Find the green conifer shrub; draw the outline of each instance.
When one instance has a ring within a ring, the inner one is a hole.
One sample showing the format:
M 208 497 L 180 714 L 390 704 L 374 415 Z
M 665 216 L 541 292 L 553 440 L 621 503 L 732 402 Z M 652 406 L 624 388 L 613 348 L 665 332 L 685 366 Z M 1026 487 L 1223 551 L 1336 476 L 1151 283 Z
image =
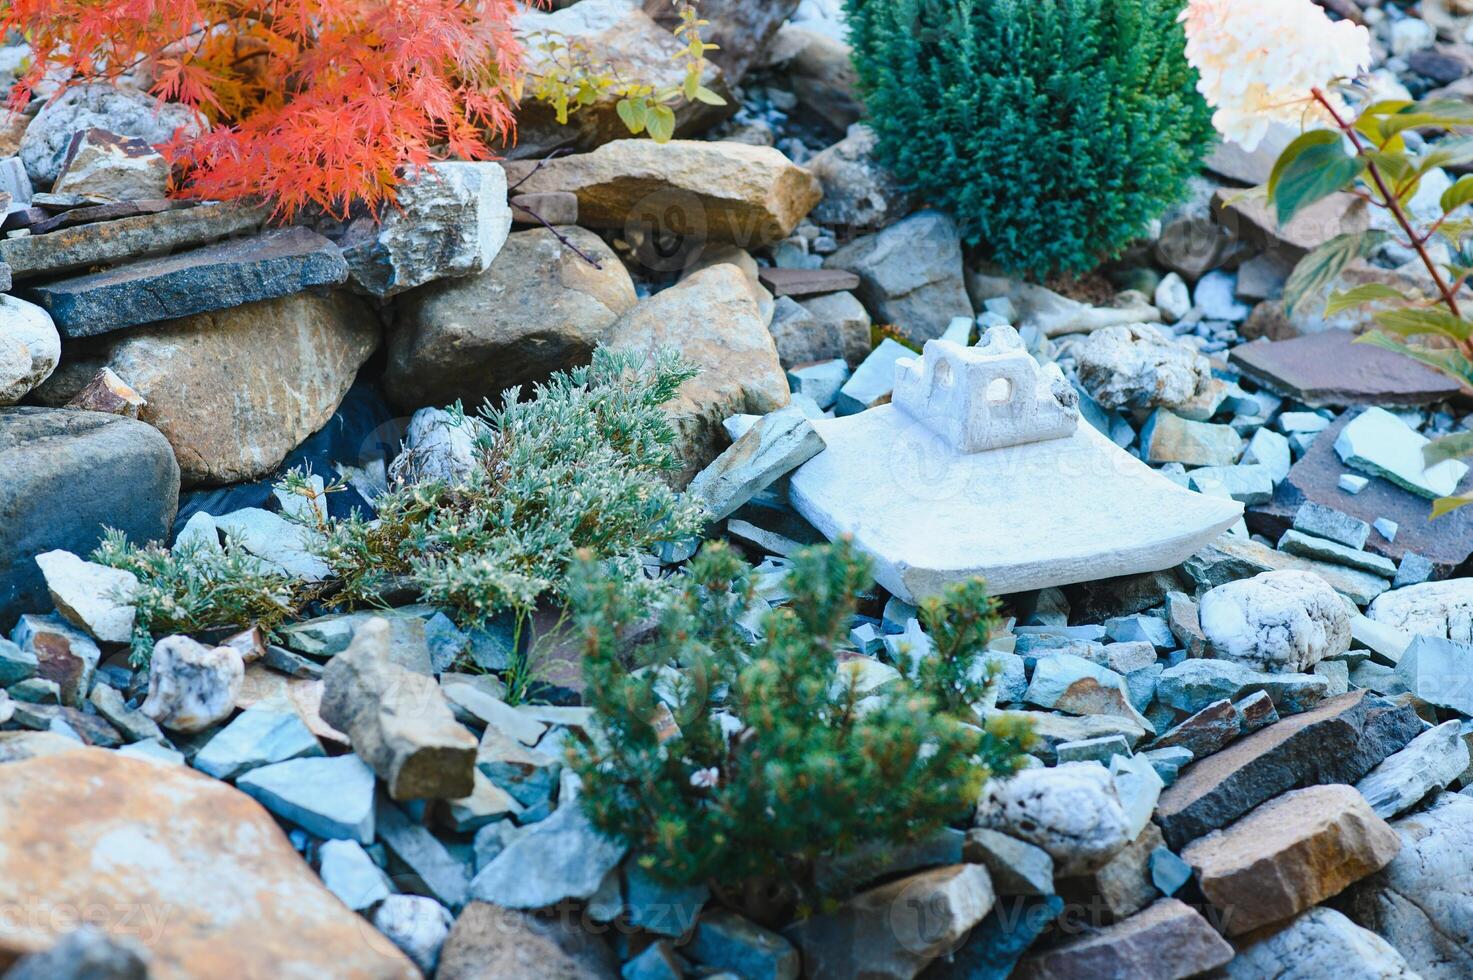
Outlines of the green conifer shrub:
M 800 553 L 786 583 L 791 601 L 764 614 L 755 628 L 743 616 L 753 597 L 749 567 L 724 543 L 707 544 L 660 612 L 654 631 L 631 652 L 622 637 L 649 612 L 593 559 L 574 566 L 569 587 L 575 620 L 585 643 L 586 702 L 595 709 L 598 737 L 571 750 L 571 762 L 583 781 L 582 804 L 597 828 L 630 844 L 648 873 L 674 884 L 708 883 L 729 903 L 766 922 L 819 907 L 826 896 L 820 866 L 857 850 L 914 841 L 968 815 L 988 774 L 1011 774 L 1030 735 L 1017 727 L 987 730 L 970 707 L 981 699 L 991 678 L 979 660 L 994 622 L 992 605 L 979 581 L 926 604 L 920 614 L 936 648 L 911 681 L 898 672 L 884 683 L 842 664 L 857 593 L 871 583 L 868 561 L 844 540 Z
M 1013 274 L 1079 273 L 1118 254 L 1167 208 L 1181 199 L 1211 140 L 1210 111 L 1195 90 L 1196 74 L 1185 61 L 1183 29 L 1175 22 L 1184 0 L 847 0 L 854 60 L 882 162 L 905 184 L 954 215 L 967 241 L 976 246 L 980 257 Z

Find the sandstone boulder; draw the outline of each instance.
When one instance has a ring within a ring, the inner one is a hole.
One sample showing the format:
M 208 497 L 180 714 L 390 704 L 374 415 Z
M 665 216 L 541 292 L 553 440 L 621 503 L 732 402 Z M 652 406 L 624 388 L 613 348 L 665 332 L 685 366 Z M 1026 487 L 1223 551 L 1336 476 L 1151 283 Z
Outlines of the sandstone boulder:
M 527 385 L 544 380 L 550 373 L 586 362 L 603 331 L 638 302 L 627 269 L 599 237 L 579 227 L 559 229 L 576 247 L 600 263 L 597 269 L 559 242 L 551 231 L 540 228 L 511 234 L 487 271 L 464 278 L 444 280 L 406 293 L 396 304 L 397 327 L 389 343 L 385 385 L 392 400 L 405 407 L 449 405 L 459 398 L 468 409 L 514 385 Z
M 25 883 L 39 905 L 31 915 L 0 917 L 0 969 L 24 955 L 51 947 L 79 909 L 118 910 L 96 922 L 106 933 L 139 940 L 150 953 L 149 974 L 155 980 L 194 980 L 248 976 L 350 976 L 368 978 L 417 978 L 420 974 L 402 954 L 354 915 L 320 883 L 272 819 L 256 802 L 225 784 L 180 766 L 164 766 L 95 749 L 80 749 L 0 765 L 0 822 L 9 829 L 0 839 L 0 879 Z
M 684 385 L 667 408 L 679 433 L 679 450 L 686 464 L 678 480 L 682 486 L 717 455 L 725 440 L 721 422 L 732 414 L 765 414 L 787 405 L 790 392 L 771 336 L 763 323 L 742 271 L 734 265 L 722 264 L 704 270 L 640 303 L 610 326 L 603 341 L 610 347 L 651 353 L 663 348 L 676 349 L 702 372 Z
M 818 179 L 773 148 L 736 143 L 674 140 L 662 145 L 646 139 L 620 139 L 587 153 L 553 159 L 532 173 L 532 164 L 517 161 L 506 165 L 512 182 L 526 178 L 517 189 L 527 193 L 571 191 L 579 198 L 579 225 L 594 228 L 676 234 L 691 239 L 704 239 L 752 249 L 786 238 L 819 201 L 822 193 Z
M 102 367 L 109 367 L 147 401 L 139 417 L 162 432 L 174 450 L 186 485 L 214 485 L 259 478 L 274 471 L 286 454 L 326 423 L 378 342 L 380 327 L 374 312 L 346 293 L 323 296 L 308 292 L 140 328 L 78 344 L 68 352 L 68 362 L 36 396 L 46 404 L 65 405 Z
M 1293 791 L 1267 803 L 1224 830 L 1213 832 L 1187 846 L 1180 856 L 1194 868 L 1204 894 L 1222 914 L 1222 927 L 1228 935 L 1240 935 L 1274 922 L 1289 919 L 1390 863 L 1402 844 L 1353 787 L 1327 784 Z

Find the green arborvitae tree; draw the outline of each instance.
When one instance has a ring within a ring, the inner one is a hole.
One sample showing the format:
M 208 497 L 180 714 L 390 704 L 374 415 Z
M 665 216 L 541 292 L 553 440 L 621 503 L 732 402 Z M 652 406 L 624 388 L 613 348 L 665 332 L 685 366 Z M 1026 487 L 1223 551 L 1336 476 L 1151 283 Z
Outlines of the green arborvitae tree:
M 987 776 L 1013 772 L 1030 735 L 1019 728 L 984 728 L 970 706 L 980 700 L 990 679 L 980 658 L 993 622 L 992 606 L 980 582 L 964 586 L 921 610 L 936 648 L 911 681 L 897 671 L 853 669 L 869 661 L 843 657 L 858 592 L 871 582 L 868 564 L 847 541 L 800 552 L 786 585 L 793 599 L 753 621 L 743 615 L 753 605 L 749 567 L 724 544 L 706 545 L 660 612 L 657 625 L 631 652 L 623 640 L 645 614 L 620 581 L 591 560 L 574 567 L 570 595 L 585 645 L 586 699 L 596 712 L 597 738 L 572 750 L 573 765 L 584 782 L 583 805 L 598 828 L 631 844 L 647 872 L 670 883 L 709 883 L 726 901 L 769 923 L 819 906 L 826 896 L 822 865 L 859 850 L 914 841 L 968 815 Z
M 1195 90 L 1196 74 L 1185 61 L 1183 31 L 1176 21 L 1184 0 L 847 0 L 854 59 L 882 161 L 904 183 L 952 213 L 980 257 L 1011 273 L 1035 276 L 1081 272 L 1117 254 L 1181 197 L 1211 141 L 1210 110 Z

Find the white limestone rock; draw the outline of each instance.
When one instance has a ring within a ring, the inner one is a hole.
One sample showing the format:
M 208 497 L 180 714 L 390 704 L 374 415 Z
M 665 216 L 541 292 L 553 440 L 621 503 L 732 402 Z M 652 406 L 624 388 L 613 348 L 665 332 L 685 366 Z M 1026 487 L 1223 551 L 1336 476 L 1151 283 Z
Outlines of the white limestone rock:
M 59 363 L 61 352 L 60 336 L 49 314 L 40 307 L 9 295 L 0 295 L 0 405 L 13 405 L 51 375 Z
M 215 518 L 215 524 L 228 538 L 236 541 L 249 553 L 278 571 L 310 581 L 320 581 L 330 574 L 330 567 L 311 550 L 312 534 L 307 528 L 286 520 L 274 513 L 257 508 L 245 508 Z
M 1287 569 L 1261 573 L 1253 578 L 1233 581 L 1212 589 L 1203 596 L 1199 608 L 1200 623 L 1217 657 L 1270 673 L 1305 673 L 1321 660 L 1348 651 L 1351 639 L 1351 613 L 1335 591 L 1319 576 L 1299 570 Z
M 977 813 L 976 825 L 1004 833 L 1042 848 L 1053 858 L 1058 876 L 1085 875 L 1101 868 L 1133 839 L 1132 822 L 1120 799 L 1110 772 L 1097 762 L 1073 762 L 1052 767 L 1023 770 L 1004 780 L 992 779 L 984 789 Z
M 1369 606 L 1367 614 L 1370 619 L 1410 634 L 1444 638 L 1461 643 L 1473 643 L 1473 578 L 1459 578 L 1408 586 L 1381 594 Z
M 350 270 L 352 284 L 381 300 L 435 280 L 464 276 L 486 271 L 507 240 L 512 221 L 505 170 L 496 162 L 441 161 L 430 164 L 399 186 L 397 206 L 385 209 L 380 222 L 367 217 L 357 219 L 337 236 Z
M 1237 948 L 1237 955 L 1222 970 L 1229 980 L 1321 980 L 1330 976 L 1342 980 L 1423 980 L 1407 963 L 1400 952 L 1375 933 L 1356 925 L 1341 913 L 1325 906 L 1310 909 L 1283 926 L 1256 934 Z
M 131 572 L 86 561 L 64 550 L 55 550 L 38 555 L 35 560 L 45 578 L 48 591 L 59 613 L 66 619 L 100 641 L 121 644 L 130 642 L 135 619 L 135 610 L 131 602 L 141 586 Z
M 155 644 L 149 671 L 149 692 L 140 710 L 166 728 L 185 733 L 201 731 L 228 717 L 234 709 L 244 681 L 244 664 L 240 654 L 230 647 L 207 647 L 185 636 L 171 636 Z
M 386 897 L 374 911 L 372 919 L 374 926 L 418 966 L 427 977 L 434 974 L 442 948 L 453 924 L 453 916 L 440 902 L 424 896 L 397 894 Z
M 1173 339 L 1158 327 L 1148 324 L 1135 324 L 1109 327 L 1091 333 L 1075 345 L 1074 352 L 1080 381 L 1094 399 L 1107 409 L 1177 408 L 1191 401 L 1213 381 L 1210 362 L 1196 350 Z
M 426 407 L 415 412 L 408 425 L 402 449 L 389 468 L 389 478 L 396 483 L 410 483 L 425 480 L 440 480 L 450 483 L 458 483 L 469 477 L 477 463 L 475 444 L 484 424 L 473 415 L 455 415 L 440 408 Z
M 1380 818 L 1389 820 L 1412 807 L 1432 793 L 1452 784 L 1468 767 L 1470 759 L 1469 750 L 1460 733 L 1461 722 L 1454 719 L 1422 732 L 1403 748 L 1385 759 L 1355 785 Z
M 1334 447 L 1341 460 L 1347 465 L 1374 476 L 1380 476 L 1415 494 L 1431 499 L 1452 495 L 1470 467 L 1454 458 L 1429 467 L 1424 464 L 1423 449 L 1431 441 L 1409 426 L 1401 419 L 1382 408 L 1374 407 L 1368 409 L 1345 425 L 1335 440 Z
M 175 103 L 162 103 L 143 93 L 103 83 L 95 83 L 71 87 L 54 100 L 45 104 L 26 130 L 20 146 L 19 154 L 32 181 L 48 188 L 57 178 L 74 133 L 99 128 L 123 136 L 138 137 L 152 146 L 168 142 L 180 128 L 188 135 L 198 134 L 202 128 L 199 118 L 188 107 Z
M 876 580 L 902 601 L 913 602 L 937 594 L 949 584 L 981 575 L 998 595 L 1162 569 L 1184 561 L 1240 519 L 1242 504 L 1187 491 L 1125 453 L 1089 425 L 1078 426 L 1077 394 L 1055 367 L 1040 369 L 1011 327 L 997 326 L 974 349 L 931 340 L 922 359 L 903 358 L 896 366 L 896 389 L 891 403 L 845 418 L 813 422 L 828 448 L 792 474 L 789 495 L 794 507 L 830 540 L 846 533 L 875 560 Z

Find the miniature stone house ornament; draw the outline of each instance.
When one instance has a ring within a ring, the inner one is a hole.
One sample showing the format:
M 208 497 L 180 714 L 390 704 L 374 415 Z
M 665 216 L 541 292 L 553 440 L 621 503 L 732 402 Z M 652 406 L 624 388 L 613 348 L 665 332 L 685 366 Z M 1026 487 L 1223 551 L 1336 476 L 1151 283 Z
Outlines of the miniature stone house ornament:
M 1183 561 L 1242 518 L 1240 502 L 1191 492 L 1164 478 L 1079 419 L 1077 394 L 1053 363 L 1040 368 L 1012 326 L 996 326 L 971 349 L 945 340 L 928 340 L 922 357 L 898 361 L 892 402 L 853 416 L 814 422 L 828 447 L 793 474 L 789 496 L 799 512 L 830 539 L 846 533 L 875 560 L 877 581 L 905 602 L 917 602 L 958 581 L 981 575 L 996 595 L 1169 568 Z

